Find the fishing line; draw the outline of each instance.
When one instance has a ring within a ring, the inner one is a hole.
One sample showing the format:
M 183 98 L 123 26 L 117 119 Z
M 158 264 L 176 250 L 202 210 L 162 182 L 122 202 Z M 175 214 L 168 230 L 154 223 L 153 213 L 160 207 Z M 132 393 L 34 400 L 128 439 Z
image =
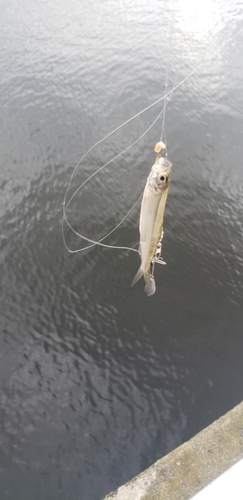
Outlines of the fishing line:
M 172 92 L 170 96 L 166 97 L 164 101 L 162 119 L 161 128 L 160 141 L 163 141 L 166 147 L 164 152 L 166 158 L 168 154 L 168 147 L 166 138 L 165 125 L 165 120 L 166 108 L 170 100 L 172 94 L 175 87 L 176 82 L 178 73 L 178 68 L 177 71 L 176 76 L 172 85 Z M 170 21 L 169 45 L 170 49 L 172 46 L 173 34 L 175 30 L 174 29 L 176 13 L 176 0 L 174 0 L 172 10 L 172 14 L 169 13 L 171 12 L 167 12 L 168 17 L 169 15 Z M 167 56 L 165 83 L 164 93 L 166 96 L 168 89 L 169 67 L 169 57 Z
M 161 127 L 160 140 L 164 142 L 166 146 L 166 150 L 167 148 L 167 146 L 165 136 L 165 113 L 166 105 L 168 104 L 168 100 L 165 99 L 163 108 L 162 121 Z M 168 75 L 166 75 L 165 90 L 165 95 L 167 92 L 167 86 L 168 88 L 167 79 Z M 168 62 L 167 65 L 168 67 Z M 167 73 L 167 70 L 166 71 Z
M 163 141 L 166 147 L 164 151 L 164 154 L 166 158 L 168 155 L 168 149 L 166 136 L 165 125 L 165 110 L 170 101 L 172 93 L 171 94 L 167 99 L 164 105 L 163 112 L 163 117 L 161 129 L 160 141 Z M 178 69 L 174 80 L 174 81 L 172 85 L 172 90 L 174 90 L 176 83 L 178 75 Z M 169 84 L 166 84 L 167 88 Z
M 77 253 L 88 249 L 94 246 L 98 245 L 107 248 L 115 249 L 119 249 L 131 251 L 138 253 L 138 250 L 132 247 L 121 246 L 117 246 L 108 244 L 101 243 L 101 242 L 113 233 L 124 221 L 129 215 L 135 207 L 140 199 L 141 199 L 142 193 L 141 193 L 138 198 L 130 209 L 120 222 L 108 233 L 102 238 L 98 241 L 95 241 L 86 237 L 77 231 L 72 227 L 67 219 L 65 219 L 68 226 L 72 231 L 74 234 L 88 242 L 93 243 L 83 248 L 72 250 L 67 246 L 65 239 L 64 240 L 64 244 L 69 253 Z
M 160 141 L 163 141 L 166 147 L 166 155 L 167 153 L 167 147 L 165 135 L 165 113 L 166 107 L 168 103 L 168 98 L 167 98 L 164 100 L 163 107 L 162 121 L 161 126 Z M 164 92 L 165 96 L 167 94 L 168 84 L 168 75 L 169 63 L 169 59 L 167 55 L 166 71 L 165 76 L 165 81 Z M 172 34 L 172 24 L 174 21 L 174 16 L 170 16 L 169 14 L 169 16 L 172 20 L 172 22 L 170 24 L 170 36 L 169 34 L 170 42 L 170 46 L 171 48 Z M 173 14 L 175 10 L 176 9 L 173 9 Z
M 144 137 L 155 124 L 161 116 L 163 109 L 162 109 L 150 126 L 143 132 L 143 134 L 131 144 L 106 163 L 101 166 L 82 183 L 76 190 L 72 195 L 67 203 L 66 202 L 67 193 L 72 181 L 70 181 L 64 197 L 63 208 L 62 231 L 62 235 L 64 244 L 67 250 L 71 253 L 75 253 L 83 251 L 96 245 L 102 246 L 106 248 L 118 249 L 127 250 L 131 250 L 138 253 L 138 250 L 129 247 L 109 245 L 101 242 L 105 239 L 116 230 L 129 215 L 138 202 L 142 195 L 142 192 L 132 207 L 118 224 L 108 233 L 98 241 L 91 240 L 82 234 L 75 230 L 68 220 L 66 214 L 69 206 L 71 202 L 79 191 L 97 174 L 101 171 L 111 163 L 126 152 L 131 148 Z M 80 249 L 72 250 L 69 247 L 66 242 L 64 231 L 64 221 L 74 234 L 88 242 L 92 243 L 92 244 Z
M 128 119 L 94 144 L 80 159 L 74 168 L 70 178 L 68 184 L 64 197 L 63 204 L 62 231 L 62 236 L 65 247 L 71 253 L 82 251 L 97 245 L 107 248 L 129 250 L 137 252 L 134 248 L 109 245 L 102 243 L 105 238 L 116 230 L 127 217 L 138 202 L 141 196 L 137 200 L 133 206 L 119 223 L 106 235 L 98 241 L 92 240 L 77 232 L 69 222 L 66 213 L 71 202 L 76 195 L 93 177 L 135 145 L 140 140 L 144 137 L 155 124 L 165 110 L 166 105 L 169 100 L 167 99 L 203 66 L 206 62 L 212 58 L 221 50 L 243 32 L 243 28 L 242 28 L 228 39 L 199 63 L 192 71 L 170 90 L 168 91 L 162 96 Z M 156 118 L 141 136 L 126 148 L 106 163 L 100 167 L 83 182 L 75 191 L 67 202 L 67 198 L 71 185 L 72 181 L 77 170 L 80 165 L 87 156 L 90 153 L 99 145 L 103 143 L 103 142 L 136 118 L 155 106 L 164 100 L 167 100 L 167 101 Z M 73 233 L 92 244 L 80 249 L 71 250 L 66 243 L 64 231 L 64 223 L 66 223 Z

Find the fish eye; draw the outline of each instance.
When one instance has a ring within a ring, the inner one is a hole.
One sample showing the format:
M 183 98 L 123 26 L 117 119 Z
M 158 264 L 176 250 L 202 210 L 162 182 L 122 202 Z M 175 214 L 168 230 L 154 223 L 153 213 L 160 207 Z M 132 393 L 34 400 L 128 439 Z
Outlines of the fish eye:
M 163 175 L 161 175 L 160 178 L 161 181 L 164 181 L 165 180 L 165 176 Z

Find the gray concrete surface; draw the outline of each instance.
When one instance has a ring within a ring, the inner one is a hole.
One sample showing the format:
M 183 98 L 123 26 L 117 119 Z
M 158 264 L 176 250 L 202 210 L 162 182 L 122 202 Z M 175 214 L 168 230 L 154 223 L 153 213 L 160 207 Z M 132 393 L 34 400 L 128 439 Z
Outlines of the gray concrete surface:
M 199 433 L 189 441 L 185 443 L 161 459 L 124 485 L 118 488 L 118 490 L 107 495 L 104 500 L 189 500 L 199 491 L 243 457 L 243 402 L 232 410 Z

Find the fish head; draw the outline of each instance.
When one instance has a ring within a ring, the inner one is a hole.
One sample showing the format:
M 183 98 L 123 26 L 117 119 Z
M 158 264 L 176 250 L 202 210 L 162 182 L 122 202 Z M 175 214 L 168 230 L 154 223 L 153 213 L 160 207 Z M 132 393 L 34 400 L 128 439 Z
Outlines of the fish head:
M 152 167 L 151 172 L 149 178 L 149 186 L 152 191 L 157 194 L 168 189 L 170 180 L 172 165 L 172 164 L 168 158 L 165 158 L 161 156 L 158 156 L 153 166 Z

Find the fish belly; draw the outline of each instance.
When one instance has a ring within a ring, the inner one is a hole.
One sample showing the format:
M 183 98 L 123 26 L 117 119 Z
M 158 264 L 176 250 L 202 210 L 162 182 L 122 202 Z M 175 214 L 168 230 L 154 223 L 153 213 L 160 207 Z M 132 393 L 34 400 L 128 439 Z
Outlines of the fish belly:
M 139 227 L 140 231 L 140 246 L 141 268 L 145 272 L 149 272 L 150 266 L 154 253 L 155 249 L 152 243 L 154 239 L 154 226 L 158 209 L 160 198 L 160 194 L 156 194 L 152 193 L 146 187 L 144 194 L 141 206 L 140 219 L 140 223 Z

